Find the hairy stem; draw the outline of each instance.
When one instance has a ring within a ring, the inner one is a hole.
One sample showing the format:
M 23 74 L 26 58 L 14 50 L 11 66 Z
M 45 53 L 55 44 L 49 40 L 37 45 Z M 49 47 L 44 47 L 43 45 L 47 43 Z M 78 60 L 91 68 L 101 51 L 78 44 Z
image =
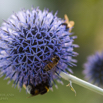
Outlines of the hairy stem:
M 103 89 L 99 87 L 87 82 L 76 77 L 70 74 L 69 74 L 62 72 L 61 71 L 60 75 L 62 78 L 68 81 L 72 81 L 72 82 L 81 86 L 95 92 L 100 94 L 103 95 Z

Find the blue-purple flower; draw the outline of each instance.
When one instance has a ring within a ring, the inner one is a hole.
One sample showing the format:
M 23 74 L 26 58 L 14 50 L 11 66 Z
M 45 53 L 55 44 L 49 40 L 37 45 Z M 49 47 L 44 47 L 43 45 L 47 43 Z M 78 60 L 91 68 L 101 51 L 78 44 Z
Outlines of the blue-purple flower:
M 77 54 L 77 53 L 73 51 L 74 47 L 77 47 L 77 45 L 73 44 L 73 42 L 76 37 L 77 36 L 70 36 L 73 34 L 69 32 L 69 27 L 68 30 L 65 24 L 65 20 L 57 17 L 57 13 L 56 12 L 53 16 L 52 12 L 49 12 L 47 8 L 42 11 L 38 8 L 34 9 L 34 8 L 31 10 L 27 10 L 23 9 L 23 10 L 17 13 L 14 13 L 6 22 L 4 19 L 4 22 L 0 29 L 0 66 L 1 74 L 0 72 L 1 77 L 6 74 L 5 79 L 10 78 L 9 82 L 12 80 L 14 80 L 15 87 L 18 84 L 21 89 L 24 83 L 25 84 L 27 85 L 31 83 L 31 84 L 36 86 L 37 85 L 43 82 L 46 82 L 49 78 L 50 85 L 55 84 L 56 85 L 54 80 L 56 79 L 56 80 L 61 82 L 60 76 L 59 75 L 61 71 L 66 72 L 68 71 L 71 72 L 71 69 L 67 67 L 70 66 L 74 66 L 76 61 L 76 60 L 71 57 L 78 55 Z M 50 70 L 46 72 L 45 73 L 44 68 L 49 62 L 53 62 L 51 60 L 55 55 L 59 57 L 60 59 L 58 63 L 55 67 Z
M 99 86 L 103 86 L 103 51 L 102 53 L 98 52 L 97 52 L 93 55 L 88 57 L 87 61 L 84 65 L 84 69 L 85 68 L 83 72 L 84 76 L 85 74 L 85 79 Z

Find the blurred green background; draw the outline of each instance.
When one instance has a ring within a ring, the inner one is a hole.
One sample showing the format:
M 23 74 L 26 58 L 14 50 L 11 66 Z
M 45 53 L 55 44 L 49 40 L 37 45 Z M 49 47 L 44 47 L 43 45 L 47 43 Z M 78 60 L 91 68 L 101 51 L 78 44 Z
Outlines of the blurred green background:
M 7 19 L 13 12 L 14 11 L 16 12 L 22 9 L 23 8 L 30 9 L 32 5 L 35 7 L 39 6 L 42 10 L 45 8 L 49 8 L 50 11 L 54 10 L 54 14 L 58 9 L 58 17 L 63 18 L 65 13 L 66 14 L 67 14 L 70 19 L 71 20 L 75 21 L 75 25 L 72 31 L 73 31 L 75 36 L 76 34 L 78 38 L 76 39 L 74 43 L 79 45 L 80 47 L 77 49 L 75 49 L 79 54 L 80 55 L 75 58 L 78 60 L 77 67 L 73 67 L 74 75 L 82 79 L 84 77 L 82 73 L 83 67 L 83 63 L 87 61 L 86 60 L 87 56 L 92 54 L 96 52 L 97 51 L 102 51 L 103 47 L 103 0 L 0 0 L 0 25 L 1 25 L 3 21 L 2 19 L 8 20 Z M 0 78 L 0 103 L 13 103 L 11 102 L 19 103 L 17 102 L 24 103 L 49 103 L 95 103 L 103 103 L 103 97 L 100 95 L 91 91 L 74 84 L 73 85 L 77 93 L 76 97 L 74 93 L 74 92 L 71 91 L 69 87 L 67 87 L 65 86 L 69 83 L 66 81 L 64 81 L 64 85 L 58 84 L 59 89 L 55 89 L 55 87 L 53 87 L 53 92 L 51 91 L 42 96 L 40 95 L 34 97 L 28 98 L 26 97 L 30 96 L 27 94 L 23 88 L 21 92 L 16 88 L 12 88 L 12 82 L 10 85 L 6 85 L 8 80 L 3 80 L 4 76 L 3 78 Z

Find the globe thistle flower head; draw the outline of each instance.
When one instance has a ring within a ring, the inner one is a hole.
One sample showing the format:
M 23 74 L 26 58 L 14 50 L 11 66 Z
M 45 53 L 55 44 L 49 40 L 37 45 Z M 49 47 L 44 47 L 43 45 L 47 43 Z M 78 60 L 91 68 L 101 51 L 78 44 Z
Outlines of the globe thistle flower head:
M 50 81 L 49 85 L 50 84 L 54 83 L 56 86 L 54 79 L 62 83 L 62 82 L 59 75 L 61 71 L 67 72 L 67 70 L 71 73 L 71 69 L 67 67 L 69 66 L 73 66 L 76 61 L 75 59 L 72 59 L 72 57 L 77 55 L 77 53 L 73 51 L 74 47 L 78 47 L 77 45 L 73 44 L 73 42 L 76 37 L 77 36 L 72 36 L 71 37 L 72 33 L 68 32 L 69 28 L 67 30 L 65 25 L 62 24 L 65 23 L 65 20 L 57 17 L 57 13 L 56 12 L 53 16 L 52 12 L 49 12 L 47 8 L 42 11 L 38 8 L 34 9 L 34 8 L 31 10 L 27 10 L 23 9 L 23 10 L 17 13 L 14 13 L 8 20 L 4 22 L 0 29 L 0 44 L 1 42 L 0 49 L 0 64 L 1 76 L 6 75 L 5 79 L 10 77 L 10 79 L 9 83 L 11 80 L 14 80 L 14 84 L 17 85 L 17 83 L 21 89 L 23 85 L 23 84 L 28 85 L 28 84 L 37 85 L 43 82 Z M 56 56 L 60 57 L 58 63 L 54 67 L 47 71 L 44 70 L 45 66 L 47 66 L 50 62 L 53 66 L 53 62 L 52 59 Z
M 85 79 L 99 86 L 103 86 L 103 53 L 97 52 L 93 55 L 88 57 L 87 61 L 84 65 L 84 69 L 83 74 L 85 75 Z

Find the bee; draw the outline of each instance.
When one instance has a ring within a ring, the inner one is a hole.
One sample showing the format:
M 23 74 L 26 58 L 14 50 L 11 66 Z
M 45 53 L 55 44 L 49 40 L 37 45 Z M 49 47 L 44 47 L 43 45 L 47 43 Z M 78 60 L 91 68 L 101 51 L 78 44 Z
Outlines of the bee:
M 35 96 L 39 94 L 43 95 L 44 94 L 48 92 L 49 90 L 49 83 L 47 82 L 44 83 L 44 82 L 41 83 L 35 86 L 32 84 L 27 85 L 27 87 L 24 83 L 23 86 L 26 90 L 27 92 L 28 93 L 32 95 L 30 96 Z
M 54 56 L 52 59 L 52 62 L 50 62 L 44 67 L 44 71 L 49 71 L 50 70 L 57 65 L 60 59 L 58 56 Z
M 69 32 L 71 32 L 72 28 L 74 25 L 74 21 L 69 21 L 69 19 L 67 15 L 65 13 L 64 17 L 66 21 L 64 21 L 66 22 L 62 24 L 65 25 L 66 25 L 66 29 L 70 28 L 69 29 Z

